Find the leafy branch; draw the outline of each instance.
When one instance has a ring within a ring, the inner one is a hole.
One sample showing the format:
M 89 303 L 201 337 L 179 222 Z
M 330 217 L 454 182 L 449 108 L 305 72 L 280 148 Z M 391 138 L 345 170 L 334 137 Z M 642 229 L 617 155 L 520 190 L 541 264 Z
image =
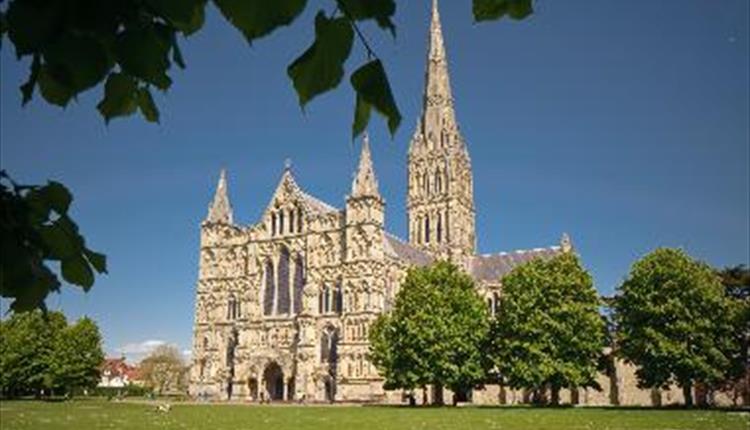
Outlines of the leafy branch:
M 0 250 L 3 256 L 0 262 L 0 296 L 14 299 L 10 308 L 15 311 L 24 311 L 39 307 L 44 308 L 44 300 L 50 292 L 59 290 L 61 284 L 57 276 L 49 267 L 48 262 L 59 262 L 63 279 L 88 291 L 94 285 L 94 272 L 106 274 L 106 257 L 86 247 L 84 237 L 79 233 L 77 225 L 67 213 L 72 201 L 72 195 L 61 183 L 49 181 L 47 185 L 39 186 L 18 185 L 2 170 L 0 176 Z
M 28 78 L 20 87 L 23 105 L 31 101 L 37 89 L 47 103 L 65 107 L 81 93 L 103 84 L 103 97 L 96 107 L 107 123 L 112 119 L 131 115 L 139 111 L 148 122 L 159 122 L 160 116 L 151 89 L 166 92 L 173 82 L 170 72 L 172 64 L 184 69 L 186 65 L 177 38 L 191 36 L 203 28 L 207 0 L 129 0 L 107 1 L 81 0 L 11 0 L 0 14 L 0 39 L 6 34 L 15 48 L 18 59 L 31 58 Z M 287 72 L 297 93 L 302 109 L 313 98 L 338 86 L 344 74 L 343 66 L 350 54 L 354 33 L 364 46 L 369 61 L 353 72 L 350 81 L 356 95 L 352 132 L 354 137 L 366 128 L 373 108 L 386 118 L 392 135 L 402 121 L 384 67 L 359 27 L 358 22 L 374 20 L 378 27 L 395 37 L 396 29 L 392 19 L 396 11 L 396 0 L 333 0 L 337 9 L 328 18 L 321 10 L 315 17 L 315 39 L 311 46 L 288 66 Z M 307 0 L 212 0 L 226 20 L 243 34 L 249 44 L 293 23 L 307 7 Z M 478 22 L 498 19 L 504 16 L 521 20 L 532 13 L 532 0 L 473 0 L 474 19 Z

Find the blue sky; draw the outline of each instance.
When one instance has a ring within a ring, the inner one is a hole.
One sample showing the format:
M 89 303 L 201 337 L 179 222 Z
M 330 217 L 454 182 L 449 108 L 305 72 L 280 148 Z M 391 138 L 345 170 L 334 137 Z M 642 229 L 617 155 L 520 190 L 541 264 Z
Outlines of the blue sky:
M 626 274 L 632 261 L 658 246 L 681 246 L 694 256 L 718 266 L 748 263 L 750 173 L 748 4 L 747 0 L 595 1 L 538 1 L 536 14 L 525 22 L 472 23 L 470 1 L 442 1 L 441 11 L 458 117 L 473 160 L 479 250 L 483 253 L 553 245 L 568 231 L 601 293 L 610 294 Z M 50 308 L 63 310 L 71 318 L 86 314 L 100 322 L 108 352 L 126 351 L 132 358 L 160 341 L 190 347 L 198 253 L 198 232 L 221 167 L 227 167 L 235 219 L 246 225 L 257 220 L 283 171 L 284 158 L 291 158 L 297 180 L 306 190 L 339 207 L 348 191 L 359 148 L 349 140 L 354 97 L 346 79 L 339 90 L 316 99 L 302 112 L 284 69 L 312 41 L 314 13 L 320 8 L 331 9 L 328 1 L 312 1 L 297 23 L 249 46 L 211 7 L 204 31 L 182 42 L 188 69 L 173 71 L 174 86 L 157 100 L 162 113 L 161 125 L 151 125 L 137 117 L 114 121 L 106 127 L 95 110 L 102 88 L 87 92 L 65 110 L 48 106 L 38 99 L 21 109 L 19 88 L 29 64 L 17 62 L 9 44 L 4 43 L 1 55 L 0 165 L 21 182 L 38 183 L 50 178 L 65 182 L 75 193 L 73 211 L 92 248 L 108 254 L 110 270 L 87 295 L 72 287 L 49 299 Z M 387 225 L 396 235 L 405 236 L 405 156 L 420 107 L 429 7 L 429 1 L 398 1 L 396 41 L 369 24 L 362 28 L 385 63 L 405 121 L 392 140 L 380 118 L 372 118 L 370 133 L 376 170 L 387 205 Z M 347 66 L 349 73 L 367 59 L 357 46 Z

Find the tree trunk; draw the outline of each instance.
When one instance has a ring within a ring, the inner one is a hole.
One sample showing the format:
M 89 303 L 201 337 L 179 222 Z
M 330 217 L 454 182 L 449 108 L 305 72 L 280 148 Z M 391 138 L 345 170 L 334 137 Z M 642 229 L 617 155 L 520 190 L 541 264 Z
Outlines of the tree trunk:
M 444 405 L 443 390 L 443 385 L 438 383 L 433 385 L 433 403 L 440 406 Z
M 555 385 L 551 386 L 551 404 L 554 406 L 559 406 L 560 402 L 560 387 Z
M 422 405 L 424 406 L 428 404 L 428 395 L 426 386 L 423 386 L 422 388 L 423 392 L 423 396 Z
M 691 381 L 688 380 L 688 381 L 682 384 L 685 406 L 688 407 L 692 407 L 693 405 L 692 385 Z

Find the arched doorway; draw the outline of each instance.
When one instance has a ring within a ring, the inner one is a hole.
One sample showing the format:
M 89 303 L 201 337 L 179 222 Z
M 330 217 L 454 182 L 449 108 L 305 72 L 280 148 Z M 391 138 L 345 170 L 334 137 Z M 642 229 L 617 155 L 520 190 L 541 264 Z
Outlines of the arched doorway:
M 284 378 L 283 371 L 277 363 L 273 362 L 266 366 L 263 377 L 266 391 L 269 400 L 283 400 L 284 396 Z

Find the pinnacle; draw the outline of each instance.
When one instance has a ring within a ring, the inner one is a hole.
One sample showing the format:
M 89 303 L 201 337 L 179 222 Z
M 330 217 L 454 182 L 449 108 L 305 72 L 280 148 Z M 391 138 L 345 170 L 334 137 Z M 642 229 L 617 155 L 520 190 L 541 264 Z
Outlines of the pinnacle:
M 362 146 L 358 168 L 352 186 L 352 197 L 371 196 L 375 196 L 379 197 L 378 184 L 375 175 L 369 143 L 369 136 L 365 133 L 362 140 Z
M 212 202 L 209 208 L 208 215 L 205 221 L 212 223 L 216 223 L 233 224 L 233 215 L 231 205 L 229 201 L 226 176 L 226 170 L 222 169 L 215 194 Z

